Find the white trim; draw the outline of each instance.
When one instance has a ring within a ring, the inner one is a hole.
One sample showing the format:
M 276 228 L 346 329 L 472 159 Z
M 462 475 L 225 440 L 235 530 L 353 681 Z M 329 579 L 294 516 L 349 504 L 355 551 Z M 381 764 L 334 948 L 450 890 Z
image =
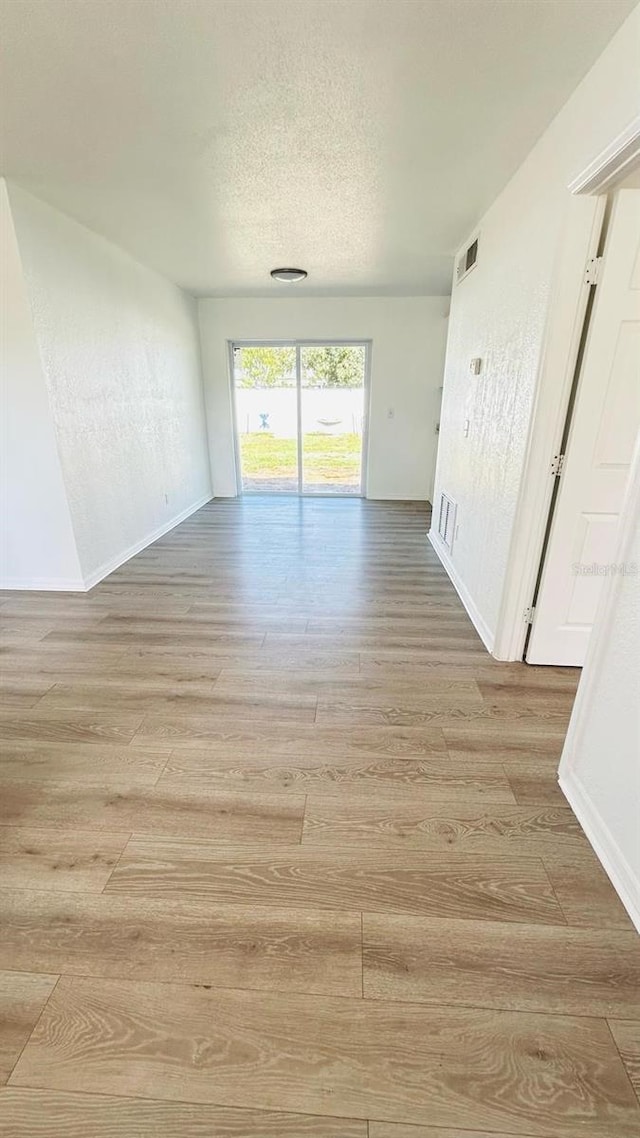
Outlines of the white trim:
M 568 770 L 566 775 L 559 775 L 558 782 L 598 859 L 601 863 L 636 928 L 640 933 L 640 883 L 609 829 L 577 778 L 574 770 Z
M 552 458 L 558 451 L 563 434 L 590 290 L 584 279 L 585 263 L 598 252 L 604 217 L 606 198 L 569 199 L 564 244 L 558 260 L 556 283 L 550 299 L 540 366 L 507 572 L 495 639 L 495 657 L 504 661 L 522 660 L 527 627 L 522 615 L 532 602 L 548 519 L 554 480 L 550 475 Z
M 21 591 L 25 590 L 36 591 L 83 592 L 87 589 L 84 580 L 80 578 L 2 578 L 0 582 L 0 589 L 4 590 Z
M 85 578 L 83 586 L 84 591 L 88 591 L 112 572 L 181 523 L 207 503 L 212 500 L 212 495 L 208 494 L 186 508 L 177 515 L 113 558 L 106 562 Z
M 234 468 L 235 476 L 235 497 L 240 497 L 242 493 L 242 478 L 238 423 L 237 418 L 235 374 L 235 359 L 234 354 L 235 342 L 227 339 L 228 371 L 228 378 L 231 412 L 231 423 L 233 434 Z
M 640 163 L 640 115 L 636 115 L 631 121 L 610 144 L 606 147 L 569 183 L 568 188 L 572 194 L 597 194 L 605 192 L 617 181 L 624 177 L 636 163 Z
M 361 498 L 368 499 L 369 444 L 370 438 L 369 426 L 370 416 L 371 378 L 373 343 L 372 338 L 363 341 L 365 348 L 363 411 L 364 415 L 362 438 L 361 463 Z
M 429 541 L 453 584 L 466 611 L 489 653 L 493 654 L 494 642 L 494 636 L 457 573 L 446 548 L 440 540 L 438 534 L 431 528 L 427 536 Z
M 302 395 L 301 352 L 300 344 L 296 342 L 295 347 L 296 391 L 296 428 L 297 432 L 296 443 L 297 469 L 298 486 L 297 493 L 302 496 L 304 477 L 303 428 Z

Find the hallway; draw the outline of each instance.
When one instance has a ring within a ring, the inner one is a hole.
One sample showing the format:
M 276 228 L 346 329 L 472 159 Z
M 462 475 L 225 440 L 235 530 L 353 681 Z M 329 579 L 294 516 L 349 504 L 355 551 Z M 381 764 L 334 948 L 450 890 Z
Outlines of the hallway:
M 426 537 L 430 517 L 422 503 L 265 497 L 213 501 L 87 593 L 3 593 L 0 832 L 0 1086 L 0 1129 L 11 1138 L 490 1138 L 637 1138 L 640 1130 L 640 958 L 638 937 L 556 784 L 556 770 L 578 679 L 578 671 L 498 663 L 487 654 Z

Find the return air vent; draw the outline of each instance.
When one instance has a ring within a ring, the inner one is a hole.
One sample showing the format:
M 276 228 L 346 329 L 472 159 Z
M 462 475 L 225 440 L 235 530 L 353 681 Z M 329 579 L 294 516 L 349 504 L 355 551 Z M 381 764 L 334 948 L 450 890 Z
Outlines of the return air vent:
M 477 235 L 462 253 L 459 258 L 456 265 L 456 283 L 459 284 L 471 271 L 475 267 L 478 257 L 478 246 L 479 240 Z
M 448 496 L 442 493 L 440 497 L 440 501 L 438 521 L 438 534 L 444 545 L 451 551 L 455 533 L 457 508 L 457 504 Z

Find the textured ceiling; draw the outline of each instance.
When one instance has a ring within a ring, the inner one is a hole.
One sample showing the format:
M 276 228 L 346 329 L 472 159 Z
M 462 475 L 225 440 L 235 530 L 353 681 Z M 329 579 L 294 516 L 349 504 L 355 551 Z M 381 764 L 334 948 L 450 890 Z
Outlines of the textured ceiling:
M 290 287 L 269 281 L 268 270 L 278 264 L 301 264 L 310 272 L 300 294 L 412 294 L 448 292 L 452 253 L 531 147 L 632 8 L 631 0 L 48 0 L 1 0 L 2 48 L 0 56 L 3 172 L 195 293 L 214 295 L 278 295 Z

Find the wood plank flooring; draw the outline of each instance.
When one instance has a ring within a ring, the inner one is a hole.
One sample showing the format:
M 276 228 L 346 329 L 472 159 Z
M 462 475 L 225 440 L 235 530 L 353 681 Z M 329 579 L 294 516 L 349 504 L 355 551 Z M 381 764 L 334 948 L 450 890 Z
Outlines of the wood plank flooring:
M 640 1136 L 640 940 L 557 786 L 556 771 L 578 679 L 576 670 L 499 663 L 489 658 L 426 539 L 429 509 L 417 503 L 259 497 L 211 503 L 86 594 L 1 593 L 0 939 L 0 1131 L 16 1138 L 610 1138 Z

